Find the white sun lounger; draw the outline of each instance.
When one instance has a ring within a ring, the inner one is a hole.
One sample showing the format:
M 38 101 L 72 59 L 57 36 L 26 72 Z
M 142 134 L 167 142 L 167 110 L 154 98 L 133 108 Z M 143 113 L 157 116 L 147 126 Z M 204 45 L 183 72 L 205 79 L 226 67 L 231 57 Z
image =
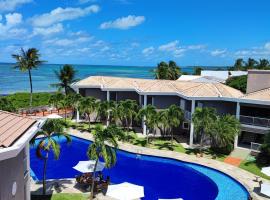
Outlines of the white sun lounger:
M 269 197 L 270 197 L 270 184 L 268 183 L 263 183 L 261 184 L 261 188 L 260 192 L 265 195 Z

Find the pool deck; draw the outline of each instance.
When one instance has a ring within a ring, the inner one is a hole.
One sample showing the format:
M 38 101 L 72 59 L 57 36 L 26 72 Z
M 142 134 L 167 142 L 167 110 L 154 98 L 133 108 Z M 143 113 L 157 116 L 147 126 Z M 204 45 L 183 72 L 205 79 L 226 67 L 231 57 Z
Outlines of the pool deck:
M 216 169 L 229 175 L 237 180 L 245 186 L 253 198 L 255 200 L 269 200 L 270 198 L 263 196 L 259 193 L 260 188 L 259 184 L 255 175 L 244 170 L 229 164 L 215 160 L 206 158 L 199 158 L 193 155 L 189 155 L 182 153 L 164 150 L 160 150 L 143 147 L 137 146 L 130 144 L 119 142 L 119 149 L 121 149 L 133 153 L 163 157 L 194 163 L 202 165 Z M 75 179 L 69 179 L 67 180 L 58 180 L 59 184 L 61 188 L 60 192 L 73 193 L 83 192 L 74 186 L 75 184 Z M 83 139 L 90 140 L 94 140 L 91 134 L 87 132 L 81 132 L 71 128 L 68 132 L 72 135 Z M 37 193 L 40 191 L 41 184 L 34 183 L 33 180 L 31 186 L 31 191 L 38 191 L 34 193 Z M 103 195 L 99 195 L 96 199 L 102 199 L 107 200 L 111 199 L 103 196 Z M 50 190 L 54 190 L 52 191 L 58 192 L 53 186 L 49 186 Z M 54 181 L 50 181 L 49 185 L 53 185 L 56 181 L 55 179 Z M 263 182 L 267 182 L 267 180 L 260 178 Z

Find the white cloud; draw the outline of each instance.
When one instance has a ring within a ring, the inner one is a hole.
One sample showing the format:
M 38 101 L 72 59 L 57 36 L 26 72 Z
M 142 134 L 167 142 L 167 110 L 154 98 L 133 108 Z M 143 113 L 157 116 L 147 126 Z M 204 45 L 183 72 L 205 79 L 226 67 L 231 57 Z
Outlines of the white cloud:
M 264 47 L 266 50 L 270 50 L 270 42 L 266 42 L 268 43 L 265 43 Z
M 89 37 L 79 37 L 77 38 L 73 38 L 69 39 L 63 38 L 65 39 L 57 39 L 59 38 L 49 40 L 45 40 L 44 43 L 44 44 L 48 45 L 57 46 L 67 47 L 68 46 L 73 46 L 84 43 L 85 42 L 87 42 L 91 40 L 93 38 Z
M 31 0 L 1 0 L 0 3 L 0 11 L 14 11 L 17 7 L 27 3 L 31 3 L 33 1 Z
M 146 48 L 142 50 L 142 54 L 145 56 L 147 56 L 151 55 L 154 51 L 155 50 L 153 46 Z
M 133 27 L 137 26 L 141 24 L 145 21 L 145 17 L 143 16 L 139 16 L 129 15 L 129 16 L 116 19 L 117 20 L 105 22 L 100 25 L 100 28 L 103 29 L 110 29 L 110 28 L 126 30 Z
M 209 53 L 213 56 L 225 56 L 225 55 L 227 52 L 227 50 L 225 49 L 217 49 L 212 51 Z
M 19 13 L 15 13 L 11 14 L 6 14 L 4 18 L 5 18 L 5 24 L 4 22 L 0 23 L 0 39 L 17 38 L 26 34 L 27 32 L 28 31 L 24 28 L 20 28 L 21 23 L 22 25 L 23 19 L 23 18 L 21 14 Z
M 54 25 L 53 25 L 49 27 L 34 27 L 32 36 L 40 35 L 45 36 L 47 36 L 62 32 L 63 32 L 64 28 L 63 30 L 63 25 L 59 23 Z
M 83 4 L 96 2 L 98 0 L 79 0 L 79 4 Z
M 93 13 L 97 13 L 100 9 L 101 8 L 97 5 L 93 5 L 85 8 L 71 8 L 73 7 L 63 8 L 59 7 L 53 10 L 49 13 L 41 14 L 43 15 L 38 15 L 32 18 L 32 22 L 33 26 L 40 27 L 50 26 L 50 25 L 68 20 L 71 20 L 76 19 L 80 17 L 84 17 L 85 16 Z
M 255 57 L 257 58 L 266 57 L 270 56 L 270 42 L 267 42 L 263 45 L 258 47 L 254 47 L 247 49 L 237 50 L 239 51 L 234 52 L 234 55 L 238 57 Z
M 186 47 L 188 48 L 186 49 L 193 50 L 201 50 L 206 48 L 206 45 L 190 45 Z
M 166 44 L 159 46 L 158 50 L 159 49 L 161 51 L 168 51 L 168 52 L 177 50 L 177 49 L 181 47 L 178 47 L 179 43 L 179 41 L 177 40 L 174 41 L 170 42 Z

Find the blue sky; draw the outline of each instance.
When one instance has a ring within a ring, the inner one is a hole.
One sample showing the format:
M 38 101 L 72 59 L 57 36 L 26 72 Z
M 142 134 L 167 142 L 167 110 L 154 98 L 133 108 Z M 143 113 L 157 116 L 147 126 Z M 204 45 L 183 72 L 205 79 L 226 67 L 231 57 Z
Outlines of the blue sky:
M 11 54 L 17 52 L 22 47 L 26 48 L 35 47 L 39 49 L 43 59 L 51 63 L 134 65 L 154 65 L 163 60 L 175 60 L 180 66 L 193 65 L 231 65 L 237 57 L 270 58 L 270 17 L 269 13 L 270 1 L 266 0 L 148 0 L 34 0 L 0 0 L 0 62 L 12 62 Z

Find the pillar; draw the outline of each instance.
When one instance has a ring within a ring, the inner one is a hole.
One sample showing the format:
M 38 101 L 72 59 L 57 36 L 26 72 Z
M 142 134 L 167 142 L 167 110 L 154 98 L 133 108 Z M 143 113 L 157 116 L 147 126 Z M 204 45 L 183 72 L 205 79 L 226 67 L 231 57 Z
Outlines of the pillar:
M 145 121 L 145 117 L 144 115 L 143 124 L 143 134 L 146 135 L 146 126 Z M 144 95 L 143 108 L 146 108 L 147 104 L 147 95 Z
M 110 99 L 110 91 L 107 91 L 107 100 L 109 103 Z M 109 119 L 110 118 L 106 117 L 106 125 L 108 128 L 109 124 Z M 109 111 L 108 110 L 108 112 L 109 112 Z M 107 115 L 108 115 L 108 114 L 107 113 Z
M 107 91 L 107 101 L 110 101 L 110 91 Z
M 25 153 L 25 159 L 27 159 L 23 162 L 26 162 L 26 167 L 27 173 L 24 178 L 25 178 L 26 181 L 25 182 L 26 186 L 25 184 L 26 190 L 25 189 L 26 194 L 25 195 L 26 199 L 24 200 L 29 200 L 31 199 L 30 195 L 31 197 L 30 193 L 31 195 L 30 184 L 30 159 L 29 144 L 27 143 L 24 149 Z
M 236 113 L 236 117 L 239 121 L 240 117 L 240 104 L 241 103 L 237 102 Z M 234 148 L 237 148 L 238 146 L 238 135 L 236 135 L 234 141 Z
M 79 122 L 80 118 L 79 120 L 80 117 L 79 110 L 77 107 L 76 112 L 76 122 Z M 76 88 L 76 93 L 79 94 L 79 88 Z
M 191 148 L 193 146 L 194 132 L 194 124 L 192 120 L 192 117 L 191 118 L 190 132 L 190 136 L 189 145 Z M 195 100 L 192 100 L 191 111 L 191 116 L 192 116 L 194 112 L 195 110 Z

